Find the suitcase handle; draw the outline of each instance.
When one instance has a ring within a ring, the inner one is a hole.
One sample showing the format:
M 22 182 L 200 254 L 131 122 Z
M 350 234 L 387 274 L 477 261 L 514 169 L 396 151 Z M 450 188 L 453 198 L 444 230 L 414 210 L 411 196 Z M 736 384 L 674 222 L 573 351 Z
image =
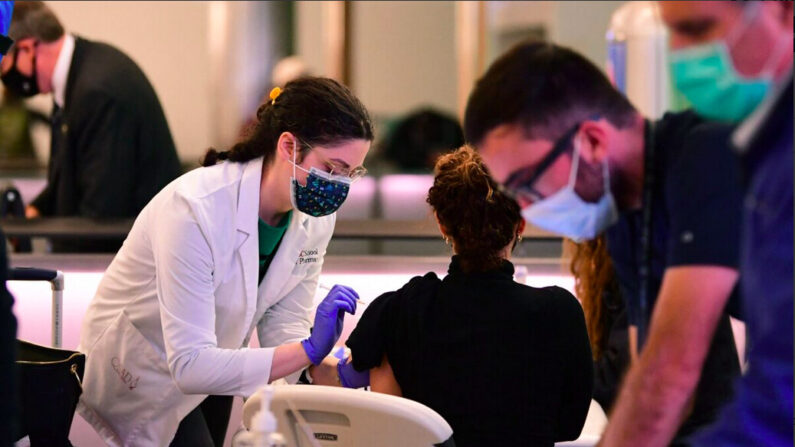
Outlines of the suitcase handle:
M 29 281 L 53 281 L 57 276 L 59 272 L 55 270 L 51 270 L 27 267 L 17 267 L 15 268 L 10 268 L 8 274 L 8 280 Z
M 62 343 L 62 324 L 64 277 L 63 272 L 56 270 L 52 270 L 24 267 L 17 267 L 8 269 L 8 281 L 45 281 L 50 282 L 53 290 L 52 303 L 52 346 L 56 348 L 60 348 Z

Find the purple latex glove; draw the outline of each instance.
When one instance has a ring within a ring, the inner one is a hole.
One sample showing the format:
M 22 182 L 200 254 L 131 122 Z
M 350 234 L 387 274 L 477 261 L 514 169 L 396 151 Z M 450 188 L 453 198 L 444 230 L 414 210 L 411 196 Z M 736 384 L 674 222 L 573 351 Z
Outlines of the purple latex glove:
M 369 386 L 370 382 L 369 369 L 362 372 L 357 371 L 353 368 L 353 364 L 347 357 L 339 361 L 337 365 L 337 369 L 341 385 L 346 388 L 361 388 L 367 386 Z
M 328 355 L 341 334 L 343 325 L 344 312 L 355 314 L 358 295 L 352 288 L 340 285 L 335 285 L 317 308 L 312 332 L 309 337 L 301 342 L 304 349 L 311 362 L 315 365 L 320 364 L 324 357 Z

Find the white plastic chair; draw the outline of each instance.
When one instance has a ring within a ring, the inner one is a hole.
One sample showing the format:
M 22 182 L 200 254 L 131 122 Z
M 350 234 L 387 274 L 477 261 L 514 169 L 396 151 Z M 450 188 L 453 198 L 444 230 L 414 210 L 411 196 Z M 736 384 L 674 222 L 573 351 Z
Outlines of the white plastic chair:
M 343 447 L 362 447 L 377 446 L 381 447 L 452 446 L 452 428 L 438 413 L 424 405 L 405 398 L 367 391 L 315 385 L 286 385 L 275 386 L 271 409 L 278 422 L 278 431 L 284 436 L 289 446 L 302 447 L 338 446 Z M 243 408 L 243 424 L 247 429 L 253 416 L 260 408 L 261 394 L 257 392 L 247 400 Z
M 591 447 L 597 444 L 607 423 L 607 417 L 601 406 L 595 400 L 591 400 L 590 407 L 581 433 L 577 440 L 555 444 L 556 447 Z

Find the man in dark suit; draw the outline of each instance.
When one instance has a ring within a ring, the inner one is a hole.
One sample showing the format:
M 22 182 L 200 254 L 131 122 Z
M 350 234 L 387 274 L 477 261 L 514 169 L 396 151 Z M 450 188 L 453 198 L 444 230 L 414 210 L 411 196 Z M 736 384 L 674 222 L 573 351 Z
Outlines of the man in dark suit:
M 27 217 L 50 216 L 78 216 L 96 218 L 113 218 L 134 217 L 157 192 L 180 174 L 179 161 L 163 110 L 153 88 L 140 68 L 126 55 L 112 46 L 83 39 L 66 33 L 55 15 L 43 2 L 19 2 L 15 10 L 8 35 L 16 42 L 0 68 L 5 86 L 25 96 L 52 92 L 54 101 L 52 117 L 52 144 L 47 187 L 26 210 Z M 57 251 L 117 251 L 122 240 L 95 241 L 54 244 Z

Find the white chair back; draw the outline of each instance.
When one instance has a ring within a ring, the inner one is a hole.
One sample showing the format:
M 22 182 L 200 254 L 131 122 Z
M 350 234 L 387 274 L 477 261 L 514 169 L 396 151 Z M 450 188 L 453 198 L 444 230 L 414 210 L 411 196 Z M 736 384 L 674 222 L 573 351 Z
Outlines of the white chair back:
M 577 440 L 555 444 L 556 447 L 593 447 L 597 444 L 607 423 L 607 417 L 601 406 L 595 400 L 591 400 L 590 407 L 581 433 Z
M 278 429 L 291 447 L 366 447 L 370 446 L 389 447 L 429 447 L 450 442 L 452 428 L 438 413 L 424 405 L 408 399 L 384 394 L 359 390 L 313 385 L 285 385 L 275 386 L 271 409 L 278 421 Z M 258 391 L 246 401 L 243 410 L 243 424 L 247 429 L 253 416 L 261 407 L 261 395 Z

